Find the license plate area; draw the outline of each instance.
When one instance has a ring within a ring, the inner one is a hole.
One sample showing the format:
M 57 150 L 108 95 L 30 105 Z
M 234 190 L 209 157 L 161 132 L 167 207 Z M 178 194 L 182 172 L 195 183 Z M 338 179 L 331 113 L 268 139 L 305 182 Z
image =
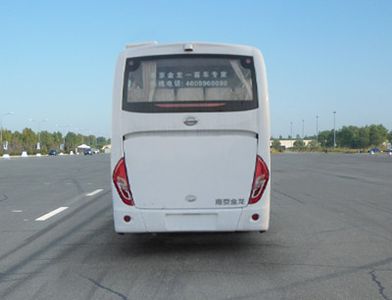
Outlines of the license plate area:
M 212 231 L 217 229 L 217 214 L 210 214 L 190 213 L 185 214 L 166 214 L 165 219 L 165 225 L 167 230 L 170 231 Z

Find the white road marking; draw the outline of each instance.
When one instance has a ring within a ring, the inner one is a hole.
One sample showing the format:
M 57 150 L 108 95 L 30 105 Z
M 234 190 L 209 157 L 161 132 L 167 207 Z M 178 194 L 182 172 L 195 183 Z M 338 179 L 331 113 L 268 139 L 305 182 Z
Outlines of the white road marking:
M 98 189 L 90 193 L 87 193 L 86 196 L 93 196 L 101 192 L 102 191 L 104 190 L 102 189 Z
M 24 212 L 21 210 L 12 210 L 12 212 L 17 213 Z
M 44 221 L 58 214 L 67 209 L 69 208 L 67 207 L 60 207 L 56 209 L 44 215 L 43 215 L 35 220 L 36 221 Z

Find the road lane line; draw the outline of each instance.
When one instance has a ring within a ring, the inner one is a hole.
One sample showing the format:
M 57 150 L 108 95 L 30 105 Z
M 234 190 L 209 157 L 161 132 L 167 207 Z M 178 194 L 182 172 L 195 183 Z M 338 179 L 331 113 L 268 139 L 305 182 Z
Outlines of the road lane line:
M 20 210 L 15 209 L 11 211 L 14 213 L 19 213 L 24 211 Z
M 98 189 L 90 193 L 87 193 L 86 196 L 93 196 L 101 192 L 102 191 L 104 190 L 102 189 Z
M 36 221 L 44 221 L 58 214 L 67 209 L 69 208 L 67 207 L 60 207 L 56 209 L 44 215 L 43 215 L 35 220 Z

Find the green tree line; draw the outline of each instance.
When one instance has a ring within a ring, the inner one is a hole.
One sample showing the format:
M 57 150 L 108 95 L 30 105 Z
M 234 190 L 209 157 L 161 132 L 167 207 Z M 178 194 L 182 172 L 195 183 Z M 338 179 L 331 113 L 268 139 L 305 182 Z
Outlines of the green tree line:
M 340 129 L 336 131 L 336 146 L 338 147 L 356 149 L 363 149 L 371 147 L 378 147 L 382 145 L 386 141 L 392 142 L 392 130 L 390 133 L 383 125 L 371 125 L 362 127 L 352 126 L 344 126 Z M 334 134 L 333 130 L 327 130 L 319 133 L 318 137 L 318 141 L 322 147 L 333 147 L 334 139 Z
M 359 149 L 367 149 L 373 147 L 381 147 L 386 142 L 392 143 L 392 131 L 389 132 L 383 125 L 373 125 L 363 126 L 365 127 L 349 126 L 345 126 L 338 130 L 336 130 L 336 147 L 340 148 Z M 305 137 L 306 140 L 312 140 L 306 147 L 304 142 L 298 135 L 292 147 L 299 150 L 312 149 L 316 150 L 322 148 L 330 148 L 334 147 L 334 130 L 327 130 L 319 132 L 318 136 Z M 271 148 L 281 151 L 283 150 L 279 140 L 281 137 L 278 139 L 273 139 Z
M 8 153 L 12 155 L 20 155 L 24 150 L 29 154 L 34 154 L 38 153 L 47 154 L 50 149 L 62 150 L 63 152 L 68 153 L 75 150 L 76 147 L 81 144 L 87 144 L 92 148 L 101 149 L 105 144 L 110 144 L 110 140 L 102 136 L 97 137 L 94 135 L 84 135 L 72 132 L 68 132 L 65 136 L 59 131 L 51 132 L 45 131 L 35 132 L 29 128 L 25 128 L 20 132 L 18 131 L 2 130 L 2 146 L 0 150 L 0 154 Z M 40 142 L 40 150 L 37 149 L 37 143 Z M 4 145 L 7 144 L 7 150 L 4 150 Z

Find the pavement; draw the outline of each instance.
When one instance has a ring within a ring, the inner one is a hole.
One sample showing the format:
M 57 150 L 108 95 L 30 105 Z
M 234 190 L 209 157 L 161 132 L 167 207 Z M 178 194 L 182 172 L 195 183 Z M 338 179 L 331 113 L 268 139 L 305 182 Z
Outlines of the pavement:
M 0 160 L 0 299 L 377 299 L 392 300 L 392 157 L 361 154 L 289 154 L 272 155 L 272 194 L 271 229 L 265 233 L 232 233 L 152 234 L 117 235 L 113 229 L 110 187 L 110 164 L 108 155 L 47 157 Z

